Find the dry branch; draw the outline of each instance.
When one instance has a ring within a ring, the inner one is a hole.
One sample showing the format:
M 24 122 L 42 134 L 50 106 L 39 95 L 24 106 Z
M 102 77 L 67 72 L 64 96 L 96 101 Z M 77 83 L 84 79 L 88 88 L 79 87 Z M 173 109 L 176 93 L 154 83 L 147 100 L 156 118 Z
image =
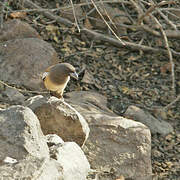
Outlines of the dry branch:
M 80 28 L 78 24 L 78 22 L 76 16 L 74 5 L 72 0 L 70 0 L 70 2 L 72 6 L 73 13 L 75 21 L 76 26 L 79 32 L 80 32 Z
M 27 93 L 40 94 L 49 94 L 49 92 L 47 91 L 34 91 L 23 89 L 17 88 L 8 84 L 3 81 L 0 80 L 0 84 L 2 84 L 7 87 L 12 89 L 19 90 L 17 91 Z
M 119 41 L 124 45 L 126 44 L 117 36 L 117 35 L 111 27 L 104 18 L 102 14 L 100 12 L 98 8 L 93 0 L 91 0 L 91 1 L 98 13 L 101 17 L 110 30 Z
M 172 105 L 176 103 L 176 102 L 180 100 L 180 93 L 172 102 L 163 108 L 164 111 L 166 111 L 171 108 Z
M 175 80 L 174 65 L 173 58 L 171 50 L 169 46 L 169 43 L 165 32 L 161 24 L 156 17 L 154 17 L 151 13 L 150 17 L 151 16 L 157 24 L 161 32 L 164 39 L 165 45 L 166 50 L 167 48 L 167 53 L 170 61 L 171 67 L 172 84 L 172 88 L 173 94 L 174 95 L 176 94 L 175 85 Z M 162 4 L 165 5 L 163 4 L 167 2 L 165 1 L 160 2 L 158 5 L 161 6 Z M 150 1 L 153 3 L 154 3 L 152 0 Z M 168 2 L 172 3 L 171 1 Z
M 175 79 L 174 68 L 174 64 L 171 50 L 170 49 L 167 37 L 165 31 L 164 31 L 162 26 L 157 19 L 158 18 L 156 18 L 152 16 L 155 21 L 158 25 L 160 29 L 164 39 L 166 50 L 167 48 L 167 53 L 171 64 L 171 68 L 172 82 L 172 87 L 173 93 L 175 96 Z
M 68 27 L 72 27 L 75 25 L 70 21 L 68 20 L 52 14 L 51 12 L 45 11 L 41 11 L 42 14 L 47 17 L 51 19 L 55 20 L 59 23 L 61 23 L 67 26 Z M 24 0 L 24 5 L 28 8 L 43 9 L 37 5 L 29 0 Z
M 3 28 L 3 24 L 4 10 L 5 6 L 2 2 L 1 4 L 0 11 L 1 9 L 0 13 L 1 11 L 0 18 L 0 28 Z M 5 0 L 4 4 L 6 2 Z
M 177 31 L 177 28 L 175 24 L 173 24 L 173 22 L 169 20 L 167 16 L 163 15 L 165 14 L 163 13 L 158 9 L 157 10 L 158 12 L 164 19 L 169 25 L 171 25 L 174 30 Z
M 133 50 L 139 50 L 146 51 L 150 52 L 159 53 L 167 54 L 167 51 L 163 49 L 150 47 L 142 45 L 139 45 L 135 43 L 124 41 L 125 45 L 121 45 L 123 44 L 118 40 L 112 37 L 110 37 L 106 35 L 98 33 L 92 30 L 89 30 L 85 28 L 80 26 L 81 28 L 81 33 L 85 33 L 90 38 L 94 40 L 102 40 L 103 42 L 107 42 L 118 47 L 122 48 L 129 48 Z M 59 23 L 61 23 L 68 26 L 69 27 L 73 27 L 74 25 L 72 22 L 68 20 L 55 15 L 50 12 L 42 11 L 41 13 L 48 18 L 52 20 L 56 20 Z M 29 0 L 24 0 L 24 6 L 30 8 L 43 9 Z M 174 51 L 172 51 L 174 55 L 179 56 L 180 54 Z
M 145 17 L 150 15 L 155 9 L 164 5 L 170 4 L 174 4 L 176 2 L 172 1 L 163 1 L 157 4 L 153 4 L 144 14 L 142 14 L 138 21 L 138 25 L 139 23 L 140 25 Z
M 122 48 L 124 47 L 129 48 L 133 50 L 141 50 L 145 51 L 159 53 L 157 52 L 166 53 L 166 51 L 158 48 L 154 48 L 142 45 L 140 45 L 138 44 L 125 41 L 122 41 L 126 44 L 125 45 L 121 45 L 123 44 L 121 43 L 117 40 L 112 37 L 104 35 L 105 34 L 101 34 L 96 32 L 95 31 L 84 28 L 81 31 L 81 32 L 86 34 L 88 37 L 94 40 L 101 40 L 101 41 L 109 43 L 117 47 Z

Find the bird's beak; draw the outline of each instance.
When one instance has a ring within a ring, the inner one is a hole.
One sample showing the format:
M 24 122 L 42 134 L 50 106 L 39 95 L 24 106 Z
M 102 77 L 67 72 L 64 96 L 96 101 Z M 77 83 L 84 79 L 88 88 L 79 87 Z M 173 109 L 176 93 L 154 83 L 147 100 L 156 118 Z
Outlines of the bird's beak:
M 77 81 L 78 79 L 78 74 L 75 72 L 70 74 L 71 77 L 76 79 Z

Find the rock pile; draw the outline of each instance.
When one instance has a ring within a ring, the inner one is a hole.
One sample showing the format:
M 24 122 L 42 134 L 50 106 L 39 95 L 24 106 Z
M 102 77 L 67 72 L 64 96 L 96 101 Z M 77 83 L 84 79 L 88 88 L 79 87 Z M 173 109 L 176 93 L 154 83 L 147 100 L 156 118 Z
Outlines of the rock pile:
M 4 98 L 14 104 L 20 104 L 22 105 L 11 106 L 8 108 L 0 109 L 0 177 L 11 179 L 21 179 L 44 180 L 48 179 L 53 180 L 57 179 L 68 180 L 79 180 L 92 179 L 97 177 L 101 180 L 117 179 L 121 177 L 129 178 L 136 180 L 151 179 L 152 172 L 151 163 L 151 136 L 150 131 L 146 126 L 139 122 L 124 118 L 116 115 L 107 108 L 107 101 L 105 97 L 93 92 L 74 92 L 66 94 L 65 100 L 63 101 L 54 97 L 40 95 L 29 97 L 15 89 L 4 87 L 0 88 L 1 94 L 0 99 Z M 42 74 L 47 67 L 58 62 L 58 59 L 55 51 L 51 45 L 39 38 L 37 32 L 28 25 L 18 20 L 12 20 L 4 24 L 4 28 L 0 30 L 0 80 L 12 85 L 24 87 L 42 92 L 43 87 L 41 77 Z M 88 176 L 88 172 L 90 172 L 90 165 L 95 171 Z

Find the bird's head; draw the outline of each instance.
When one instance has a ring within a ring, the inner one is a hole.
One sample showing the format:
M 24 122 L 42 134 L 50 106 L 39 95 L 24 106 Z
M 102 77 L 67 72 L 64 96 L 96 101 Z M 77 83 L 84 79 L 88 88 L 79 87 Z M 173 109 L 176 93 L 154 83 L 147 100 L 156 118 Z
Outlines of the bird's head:
M 78 80 L 78 75 L 74 67 L 75 66 L 70 65 L 72 64 L 67 63 L 63 63 L 60 65 L 63 65 L 64 71 L 64 73 L 73 78 L 77 80 Z
M 52 82 L 58 84 L 66 82 L 67 78 L 69 77 L 76 78 L 74 79 L 78 80 L 78 74 L 76 72 L 75 67 L 68 63 L 60 63 L 49 67 L 46 71 L 47 72 L 44 72 L 42 77 L 43 81 L 45 80 L 47 76 L 49 77 Z

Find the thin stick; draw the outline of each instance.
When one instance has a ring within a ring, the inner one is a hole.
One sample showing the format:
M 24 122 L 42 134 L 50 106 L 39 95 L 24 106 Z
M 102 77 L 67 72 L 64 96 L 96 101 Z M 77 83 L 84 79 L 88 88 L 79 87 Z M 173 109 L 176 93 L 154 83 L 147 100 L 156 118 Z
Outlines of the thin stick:
M 122 8 L 123 6 L 124 11 L 128 18 L 131 22 L 133 24 L 135 24 L 133 19 L 128 12 L 125 6 L 124 7 L 124 3 L 122 3 Z
M 165 46 L 167 50 L 167 54 L 168 54 L 171 65 L 171 69 L 172 83 L 172 87 L 173 93 L 175 96 L 175 77 L 174 68 L 174 64 L 172 55 L 169 45 L 167 37 L 165 31 L 164 31 L 162 26 L 157 19 L 158 18 L 156 18 L 153 16 L 150 17 L 154 17 L 153 18 L 158 25 L 163 36 L 165 44 Z
M 140 25 L 145 17 L 150 15 L 157 7 L 160 7 L 164 5 L 170 4 L 174 4 L 176 2 L 172 1 L 163 1 L 157 4 L 153 4 L 145 13 L 141 15 L 138 21 L 138 25 L 139 23 Z
M 50 12 L 42 11 L 42 14 L 47 17 L 51 19 L 55 20 L 59 23 L 61 23 L 67 26 L 68 27 L 73 27 L 74 24 L 70 21 L 64 18 L 62 18 L 58 16 L 54 15 Z M 40 7 L 29 0 L 25 0 L 23 1 L 25 6 L 32 8 L 41 9 L 43 8 L 40 8 Z
M 143 13 L 143 10 L 141 9 L 137 3 L 138 2 L 133 1 L 135 0 L 130 0 L 130 1 L 135 8 L 138 14 L 138 20 Z
M 106 0 L 102 1 L 104 3 L 112 3 L 110 4 L 117 3 L 130 4 L 132 4 L 130 2 L 121 0 Z M 92 5 L 92 2 L 88 2 L 84 3 L 74 4 L 75 8 L 77 6 L 81 7 L 82 6 Z M 71 6 L 66 6 L 68 7 L 62 7 L 62 9 L 71 8 Z M 96 1 L 98 2 L 95 2 L 95 4 L 100 4 L 101 2 L 100 1 Z
M 158 9 L 157 8 L 158 13 L 163 17 L 161 18 L 165 18 L 164 19 L 168 24 L 172 26 L 172 28 L 176 30 L 177 32 L 177 28 L 176 25 L 172 23 L 173 22 L 169 20 L 167 16 L 163 15 L 165 14 L 163 13 Z
M 55 11 L 68 9 L 72 9 L 72 6 L 63 6 L 65 7 L 61 7 L 50 9 L 41 9 L 43 8 L 36 9 L 38 8 L 33 9 L 17 10 L 12 11 L 14 10 L 12 10 L 8 7 L 7 7 L 10 11 L 11 12 L 38 12 L 49 11 L 53 12 Z M 130 4 L 128 1 L 123 1 L 115 0 L 111 1 L 113 0 L 104 0 L 106 1 L 101 1 L 104 3 L 113 3 L 111 4 L 115 3 Z M 74 7 L 79 7 L 83 6 L 92 5 L 92 2 L 87 2 L 89 3 L 84 3 L 74 4 L 73 3 Z M 96 4 L 100 4 L 101 3 L 100 0 L 99 2 L 95 2 Z M 4 5 L 1 1 L 0 4 L 2 4 L 4 7 Z
M 107 13 L 106 9 L 102 0 L 100 0 L 102 6 L 106 14 L 106 15 L 108 18 L 111 24 L 117 29 L 117 28 L 115 24 L 112 20 L 108 13 Z
M 125 44 L 116 34 L 107 22 L 104 18 L 103 16 L 97 7 L 93 0 L 91 0 L 92 3 L 96 9 L 98 13 L 101 17 L 105 23 L 114 35 L 122 44 L 122 45 L 126 45 Z
M 2 5 L 1 9 L 1 13 L 0 17 L 1 15 L 0 20 L 0 27 L 2 30 L 3 26 L 3 21 L 4 11 L 4 7 L 6 6 Z M 6 1 L 5 0 L 5 2 L 6 2 Z M 2 4 L 3 4 L 3 3 L 2 2 Z
M 163 35 L 158 31 L 151 28 L 147 25 L 128 25 L 120 23 L 115 23 L 115 24 L 117 27 L 117 29 L 120 25 L 120 27 L 124 27 L 132 30 L 136 29 L 137 30 L 144 30 L 149 33 L 155 36 L 160 37 Z M 180 31 L 178 30 L 165 30 L 166 36 L 169 38 L 180 39 Z M 98 22 L 104 22 L 100 19 L 99 19 L 87 16 L 89 17 L 87 18 L 94 20 Z M 110 24 L 112 24 L 109 21 L 107 22 Z
M 75 23 L 80 34 L 80 28 L 78 24 L 78 22 L 76 16 L 75 10 L 72 0 L 70 0 L 72 7 L 74 17 L 75 21 Z
M 150 47 L 142 45 L 138 45 L 138 44 L 125 41 L 125 46 L 120 43 L 120 41 L 115 39 L 115 38 L 110 37 L 96 32 L 92 30 L 89 30 L 85 28 L 81 28 L 81 32 L 87 34 L 92 40 L 94 37 L 94 40 L 102 40 L 103 42 L 107 42 L 113 45 L 121 48 L 122 47 L 131 48 L 129 49 L 136 50 L 141 50 L 150 52 L 159 53 L 167 54 L 167 51 L 163 49 Z M 73 25 L 73 23 L 72 22 L 68 20 L 55 15 L 51 14 L 51 12 L 42 12 L 43 15 L 50 19 L 55 20 L 57 21 L 55 22 L 61 23 L 69 27 L 72 27 Z M 39 6 L 33 3 L 28 0 L 24 0 L 25 7 L 26 6 L 27 6 L 31 8 L 38 8 L 42 9 Z M 180 56 L 180 53 L 177 52 L 173 50 L 172 49 L 172 53 L 177 56 Z
M 120 41 L 114 38 L 98 33 L 92 30 L 91 30 L 84 28 L 80 30 L 82 31 L 80 32 L 82 32 L 88 35 L 91 39 L 93 38 L 95 40 L 101 40 L 105 42 L 107 42 L 114 45 L 118 47 L 125 47 L 130 48 L 134 50 L 141 50 L 145 51 L 154 52 L 158 53 L 159 52 L 167 54 L 166 50 L 164 50 L 157 48 L 157 49 L 155 48 L 142 45 L 137 44 L 135 43 L 124 41 L 125 42 L 125 46 L 120 43 Z
M 42 91 L 42 92 L 39 91 L 35 91 L 25 90 L 11 86 L 4 82 L 0 80 L 0 83 L 6 86 L 7 87 L 12 88 L 10 89 L 15 89 L 21 92 L 31 93 L 40 94 L 47 94 L 50 92 L 45 91 L 47 92 Z
M 174 100 L 169 104 L 163 108 L 164 111 L 168 111 L 166 110 L 170 109 L 170 107 L 178 101 L 180 100 L 180 94 L 174 99 L 176 100 Z
M 180 9 L 174 8 L 162 8 L 159 10 L 166 11 L 175 11 L 180 12 Z
M 172 12 L 167 11 L 165 12 L 172 16 L 176 18 L 176 19 L 180 19 L 180 17 L 172 13 Z M 164 11 L 162 9 L 159 10 Z

